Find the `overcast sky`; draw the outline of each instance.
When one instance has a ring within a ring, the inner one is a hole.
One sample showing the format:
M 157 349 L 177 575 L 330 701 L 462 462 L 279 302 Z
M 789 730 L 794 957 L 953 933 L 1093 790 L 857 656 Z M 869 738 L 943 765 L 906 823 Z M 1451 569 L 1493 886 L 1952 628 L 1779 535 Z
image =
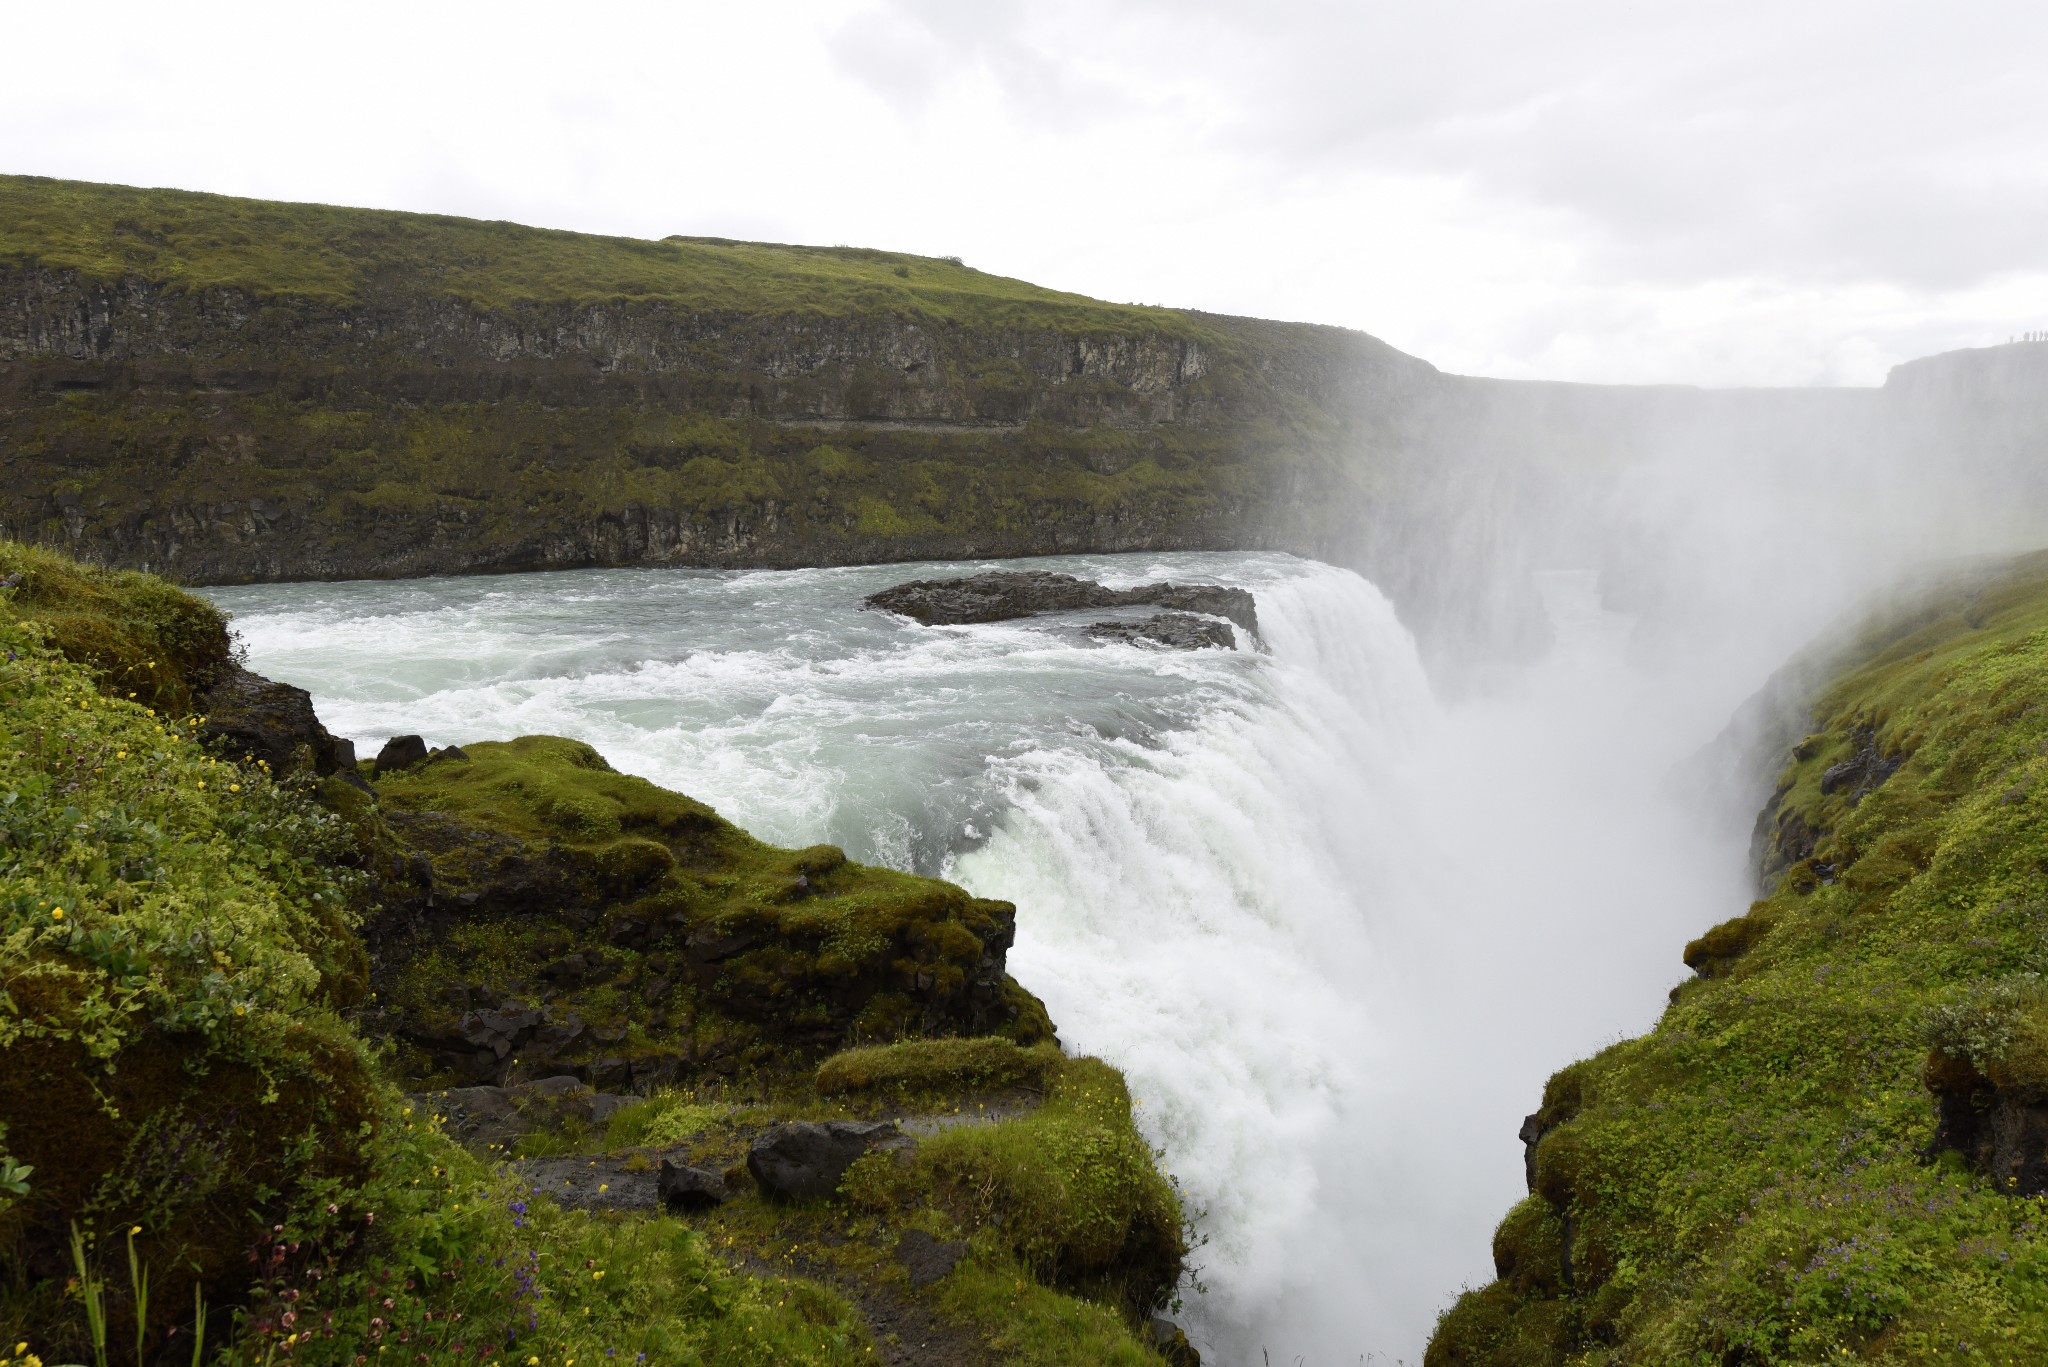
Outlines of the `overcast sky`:
M 2048 6 L 2033 0 L 1689 0 L 1409 0 L 1398 4 L 1287 0 L 912 0 L 650 4 L 48 5 L 1 5 L 9 70 L 0 85 L 0 170 L 488 217 L 646 237 L 678 232 L 958 254 L 976 267 L 1106 298 L 1335 323 L 1365 330 L 1451 370 L 1523 377 L 1723 384 L 1876 383 L 1896 360 L 2048 327 Z

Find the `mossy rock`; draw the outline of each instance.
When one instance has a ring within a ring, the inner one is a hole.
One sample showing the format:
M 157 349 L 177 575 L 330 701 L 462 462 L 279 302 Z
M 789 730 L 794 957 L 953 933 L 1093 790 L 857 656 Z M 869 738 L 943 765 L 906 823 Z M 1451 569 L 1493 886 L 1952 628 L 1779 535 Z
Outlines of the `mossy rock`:
M 1012 1090 L 1042 1091 L 1058 1073 L 1062 1060 L 1057 1047 L 1047 1042 L 1028 1048 L 1003 1037 L 909 1039 L 888 1045 L 864 1046 L 834 1054 L 819 1065 L 813 1077 L 816 1088 L 822 1096 L 871 1096 L 902 1102 L 937 1097 L 957 1100 L 964 1096 Z
M 1553 1300 L 1529 1301 L 1518 1296 L 1506 1283 L 1497 1282 L 1463 1296 L 1440 1317 L 1424 1357 L 1424 1367 L 1522 1367 L 1561 1360 L 1576 1339 L 1574 1317 L 1569 1303 Z
M 1545 1199 L 1532 1196 L 1515 1207 L 1497 1229 L 1492 1246 L 1497 1277 L 1523 1296 L 1555 1296 L 1567 1289 L 1565 1227 L 1555 1207 Z
M 151 1274 L 149 1337 L 155 1343 L 189 1316 L 195 1284 L 214 1305 L 235 1303 L 255 1279 L 246 1251 L 270 1222 L 286 1219 L 311 1192 L 357 1185 L 367 1176 L 363 1145 L 379 1114 L 380 1086 L 352 1032 L 331 1017 L 292 1028 L 283 1047 L 226 1053 L 205 1039 L 147 1028 L 111 1059 L 95 1059 L 81 1043 L 45 1035 L 0 1049 L 0 1132 L 11 1157 L 34 1168 L 29 1195 L 0 1212 L 0 1333 L 34 1342 L 55 1360 L 90 1360 L 77 1307 L 48 1293 L 74 1273 L 67 1241 L 74 1224 L 99 1236 L 94 1260 L 110 1288 L 115 1342 L 132 1341 L 134 1310 L 121 1235 L 139 1226 L 133 1245 Z M 64 1014 L 59 1004 L 37 1001 L 19 976 L 10 984 L 20 1006 L 46 1019 Z
M 0 540 L 0 620 L 34 624 L 48 645 L 91 672 L 100 690 L 169 713 L 190 713 L 197 694 L 231 664 L 226 618 L 208 602 L 143 572 L 101 570 L 52 551 Z
M 350 911 L 354 877 L 336 866 L 349 847 L 341 828 L 297 789 L 221 761 L 200 743 L 197 719 L 177 720 L 107 689 L 105 672 L 52 646 L 44 617 L 0 615 L 0 1157 L 30 1169 L 24 1193 L 0 1193 L 0 1334 L 74 1361 L 87 1357 L 76 1300 L 65 1297 L 73 1225 L 98 1240 L 92 1257 L 109 1281 L 117 1341 L 132 1341 L 125 1232 L 151 1270 L 150 1335 L 188 1315 L 195 1283 L 218 1305 L 234 1300 L 255 1274 L 245 1254 L 273 1223 L 297 1222 L 320 1194 L 359 1182 L 382 1093 L 361 1042 L 337 1014 L 362 994 L 366 962 Z M 41 566 L 44 587 L 70 585 L 69 603 L 100 602 L 107 630 L 177 644 L 165 621 L 219 625 L 217 617 L 180 616 L 182 596 L 163 586 L 62 566 Z M 196 670 L 212 657 L 203 639 L 197 652 L 161 654 Z M 152 619 L 135 605 L 171 608 Z
M 1022 1116 L 986 1126 L 963 1126 L 942 1132 L 921 1144 L 915 1160 L 944 1198 L 990 1227 L 1011 1253 L 1049 1283 L 1109 1301 L 1138 1316 L 1162 1306 L 1182 1275 L 1188 1250 L 1183 1210 L 1172 1184 L 1158 1169 L 1153 1151 L 1134 1127 L 1129 1090 L 1120 1072 L 1097 1059 L 1067 1059 L 1052 1073 L 1044 1104 Z
M 1052 1036 L 1043 1007 L 1004 973 L 1015 909 L 939 881 L 857 864 L 832 845 L 791 851 L 757 841 L 699 802 L 615 770 L 588 744 L 536 736 L 476 745 L 375 779 L 377 827 L 366 810 L 351 816 L 380 846 L 386 914 L 370 923 L 391 1029 L 420 1046 L 419 1068 L 430 1082 L 502 1080 L 557 1068 L 614 1086 L 667 1084 L 698 1075 L 806 1067 L 818 1055 L 856 1042 L 933 1035 L 1001 1033 L 1027 1045 Z M 489 1039 L 473 1009 L 509 1004 L 518 1017 L 537 1012 L 546 1022 Z
M 1682 957 L 1684 964 L 1702 978 L 1725 976 L 1741 958 L 1770 931 L 1771 922 L 1767 914 L 1760 914 L 1760 904 L 1749 913 L 1721 923 L 1686 945 Z

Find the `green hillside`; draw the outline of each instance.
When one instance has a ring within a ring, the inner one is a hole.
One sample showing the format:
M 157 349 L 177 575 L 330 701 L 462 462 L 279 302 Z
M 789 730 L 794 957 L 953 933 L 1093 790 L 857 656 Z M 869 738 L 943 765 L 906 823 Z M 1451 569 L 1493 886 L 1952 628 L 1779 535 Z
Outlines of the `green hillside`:
M 364 577 L 614 564 L 785 566 L 1112 550 L 1272 547 L 1327 552 L 1350 535 L 1356 507 L 1390 472 L 1364 455 L 1381 442 L 1386 390 L 1434 372 L 1359 333 L 1103 303 L 929 258 L 861 248 L 817 248 L 679 238 L 642 241 L 455 218 L 0 176 L 0 533 L 110 565 L 163 571 L 188 582 Z
M 1080 330 L 1147 328 L 1178 336 L 1217 335 L 1178 311 L 1115 305 L 981 272 L 950 260 L 863 248 L 798 246 L 683 237 L 645 241 L 446 216 L 255 200 L 167 189 L 149 189 L 0 175 L 0 264 L 36 264 L 108 283 L 134 278 L 194 291 L 232 288 L 260 297 L 348 305 L 407 290 L 494 310 L 529 303 L 574 305 L 613 300 L 652 301 L 686 310 L 752 314 L 887 315 L 972 327 L 1025 326 Z
M 1439 1323 L 1428 1364 L 1550 1364 L 2037 1363 L 2048 1359 L 2048 863 L 2048 557 L 2034 555 L 1991 581 L 1960 582 L 1902 628 L 1870 628 L 1812 704 L 1812 731 L 1790 754 L 1765 825 L 1778 878 L 1771 895 L 1686 948 L 1695 979 L 1680 987 L 1657 1029 L 1557 1073 L 1533 1119 L 1532 1194 L 1506 1217 L 1493 1242 L 1499 1281 L 1467 1294 Z

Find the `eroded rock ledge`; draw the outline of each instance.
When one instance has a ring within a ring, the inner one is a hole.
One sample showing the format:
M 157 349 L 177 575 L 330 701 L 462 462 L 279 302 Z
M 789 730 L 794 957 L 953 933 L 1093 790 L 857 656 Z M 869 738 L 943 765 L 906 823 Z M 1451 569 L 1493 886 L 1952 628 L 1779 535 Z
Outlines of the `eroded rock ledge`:
M 1042 571 L 993 571 L 954 579 L 910 581 L 871 595 L 863 601 L 865 607 L 898 613 L 926 625 L 960 625 L 1006 621 L 1056 612 L 1147 606 L 1169 609 L 1176 614 L 1200 614 L 1227 619 L 1254 636 L 1258 633 L 1256 602 L 1249 590 L 1224 586 L 1157 583 L 1120 590 L 1068 575 Z M 1187 633 L 1163 613 L 1142 624 L 1097 624 L 1089 629 L 1095 634 L 1142 635 L 1166 644 L 1178 644 Z M 1206 636 L 1202 644 L 1229 644 Z

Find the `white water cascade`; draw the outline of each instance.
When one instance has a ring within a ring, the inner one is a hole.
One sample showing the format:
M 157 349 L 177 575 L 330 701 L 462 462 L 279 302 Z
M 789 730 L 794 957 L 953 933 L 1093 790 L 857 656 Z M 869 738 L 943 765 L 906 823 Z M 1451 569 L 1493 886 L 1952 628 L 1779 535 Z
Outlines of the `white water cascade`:
M 1462 1286 L 1490 1278 L 1489 1232 L 1522 1189 L 1518 1123 L 1555 1067 L 1654 1018 L 1686 937 L 1741 908 L 1741 861 L 1731 836 L 1699 818 L 1662 778 L 1724 720 L 1736 697 L 1725 680 L 1650 678 L 1627 659 L 1627 621 L 1597 610 L 1588 574 L 1545 577 L 1560 645 L 1504 692 L 1449 707 L 1434 698 L 1410 638 L 1383 597 L 1357 575 L 1284 555 L 1080 556 L 1024 562 L 1122 584 L 1160 578 L 1240 584 L 1257 594 L 1264 651 L 1176 653 L 1092 642 L 1072 624 L 1031 622 L 933 630 L 857 609 L 861 596 L 893 582 L 967 567 L 910 566 L 782 572 L 594 571 L 504 578 L 222 589 L 258 671 L 308 687 L 330 728 L 368 744 L 411 730 L 437 744 L 549 731 L 590 740 L 618 766 L 701 797 L 764 838 L 791 845 L 833 840 L 858 858 L 939 873 L 1020 907 L 1012 972 L 1046 1000 L 1069 1049 L 1107 1056 L 1130 1076 L 1146 1128 L 1202 1218 L 1201 1281 L 1184 1314 L 1210 1362 L 1415 1362 L 1433 1319 Z

